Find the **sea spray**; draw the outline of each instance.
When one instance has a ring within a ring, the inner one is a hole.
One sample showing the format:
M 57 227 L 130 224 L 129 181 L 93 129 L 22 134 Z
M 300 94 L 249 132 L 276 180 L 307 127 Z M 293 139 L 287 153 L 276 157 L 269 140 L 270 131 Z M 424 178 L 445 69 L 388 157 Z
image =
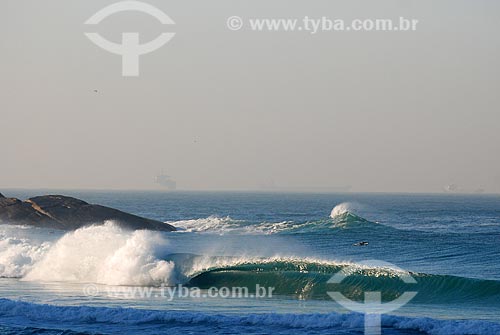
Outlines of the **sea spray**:
M 331 210 L 330 217 L 333 218 L 344 215 L 349 213 L 354 215 L 358 215 L 361 210 L 362 206 L 360 204 L 352 202 L 344 202 L 339 204 L 338 204 Z
M 167 242 L 158 232 L 140 230 L 136 231 L 123 230 L 112 222 L 106 222 L 105 225 L 85 227 L 66 234 L 53 245 L 41 261 L 35 264 L 32 269 L 23 279 L 29 281 L 57 281 L 90 282 L 113 285 L 158 285 L 162 283 L 171 284 L 176 284 L 176 277 L 173 263 L 158 258 L 166 252 Z
M 25 231 L 24 227 L 5 225 L 1 227 L 0 234 L 0 277 L 15 278 L 23 277 L 26 273 L 30 271 L 34 263 L 39 261 L 49 249 L 51 245 L 51 241 L 41 241 L 30 237 Z M 41 229 L 37 232 L 40 233 Z

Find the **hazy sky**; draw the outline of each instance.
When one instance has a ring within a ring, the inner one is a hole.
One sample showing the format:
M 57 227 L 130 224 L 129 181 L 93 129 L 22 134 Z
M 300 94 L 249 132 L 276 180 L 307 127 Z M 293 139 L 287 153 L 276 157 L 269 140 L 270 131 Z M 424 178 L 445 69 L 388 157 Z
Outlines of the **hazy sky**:
M 353 191 L 439 192 L 447 184 L 456 183 L 463 191 L 483 188 L 488 192 L 500 192 L 500 38 L 500 5 L 499 1 L 253 1 L 146 1 L 168 14 L 177 24 L 166 27 L 144 13 L 120 13 L 108 18 L 95 28 L 83 23 L 98 10 L 116 1 L 78 0 L 3 0 L 0 5 L 1 50 L 0 73 L 0 188 L 51 188 L 154 189 L 153 177 L 163 169 L 177 181 L 179 189 L 259 189 L 264 187 L 317 189 L 351 185 Z M 415 18 L 419 20 L 417 32 L 322 32 L 314 35 L 304 32 L 275 32 L 229 31 L 224 24 L 231 14 L 247 18 L 301 18 L 306 15 L 316 18 Z M 122 32 L 140 32 L 141 41 L 149 41 L 165 31 L 177 32 L 175 37 L 161 49 L 140 58 L 140 77 L 121 77 L 121 57 L 100 49 L 84 36 L 85 31 L 96 31 L 106 38 L 118 42 Z

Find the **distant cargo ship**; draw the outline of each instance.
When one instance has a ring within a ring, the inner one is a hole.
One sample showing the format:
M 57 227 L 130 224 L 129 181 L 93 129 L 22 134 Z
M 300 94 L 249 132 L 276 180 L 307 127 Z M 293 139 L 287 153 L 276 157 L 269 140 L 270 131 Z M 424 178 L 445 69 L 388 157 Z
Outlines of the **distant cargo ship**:
M 175 190 L 176 188 L 176 181 L 172 180 L 170 176 L 163 174 L 161 174 L 157 176 L 156 175 L 155 182 L 156 183 L 165 188 L 169 190 Z

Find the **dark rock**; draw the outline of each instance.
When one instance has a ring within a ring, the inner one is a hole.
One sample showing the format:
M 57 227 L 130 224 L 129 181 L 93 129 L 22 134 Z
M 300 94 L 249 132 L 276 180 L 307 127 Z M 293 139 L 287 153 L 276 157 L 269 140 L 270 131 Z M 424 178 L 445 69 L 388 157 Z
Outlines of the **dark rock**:
M 52 218 L 45 214 L 34 209 L 30 203 L 21 201 L 20 199 L 2 197 L 0 200 L 0 223 L 15 223 L 20 224 L 35 225 L 43 227 L 54 226 L 55 228 L 59 228 L 60 224 Z
M 35 197 L 25 201 L 14 198 L 10 198 L 0 197 L 0 223 L 8 223 L 29 225 L 59 229 L 70 230 L 93 224 L 101 224 L 108 220 L 112 220 L 122 227 L 130 229 L 145 229 L 165 231 L 174 231 L 175 227 L 162 222 L 141 217 L 103 206 L 90 204 L 84 201 L 75 198 L 58 195 L 48 195 Z

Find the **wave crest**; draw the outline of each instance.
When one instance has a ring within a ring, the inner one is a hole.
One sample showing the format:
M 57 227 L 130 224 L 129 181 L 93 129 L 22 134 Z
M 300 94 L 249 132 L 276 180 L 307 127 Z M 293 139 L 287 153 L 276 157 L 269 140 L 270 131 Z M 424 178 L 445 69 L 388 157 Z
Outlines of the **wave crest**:
M 333 208 L 331 212 L 330 217 L 333 221 L 333 227 L 338 228 L 362 228 L 377 227 L 381 226 L 374 222 L 370 221 L 358 215 L 357 213 L 359 210 L 360 206 L 356 204 L 348 202 L 344 202 L 337 205 Z
M 203 288 L 229 286 L 238 286 L 253 287 L 257 284 L 264 286 L 273 286 L 277 294 L 291 295 L 303 299 L 329 299 L 327 292 L 335 288 L 351 299 L 363 301 L 363 292 L 370 291 L 383 291 L 382 297 L 386 301 L 393 300 L 405 291 L 419 291 L 414 301 L 424 303 L 438 304 L 447 303 L 477 302 L 497 305 L 500 297 L 500 281 L 475 279 L 455 276 L 419 273 L 410 273 L 417 283 L 413 284 L 405 284 L 400 278 L 401 270 L 392 268 L 353 263 L 288 257 L 275 257 L 267 259 L 249 259 L 213 258 L 202 260 L 194 260 L 191 269 L 189 284 L 195 286 Z M 328 283 L 329 278 L 340 271 L 348 271 L 348 276 L 342 283 L 335 286 Z
M 354 214 L 355 209 L 353 208 L 355 207 L 353 203 L 348 202 L 344 202 L 337 205 L 332 209 L 330 216 L 331 218 L 335 218 L 339 216 L 346 215 L 344 214 L 350 213 Z

